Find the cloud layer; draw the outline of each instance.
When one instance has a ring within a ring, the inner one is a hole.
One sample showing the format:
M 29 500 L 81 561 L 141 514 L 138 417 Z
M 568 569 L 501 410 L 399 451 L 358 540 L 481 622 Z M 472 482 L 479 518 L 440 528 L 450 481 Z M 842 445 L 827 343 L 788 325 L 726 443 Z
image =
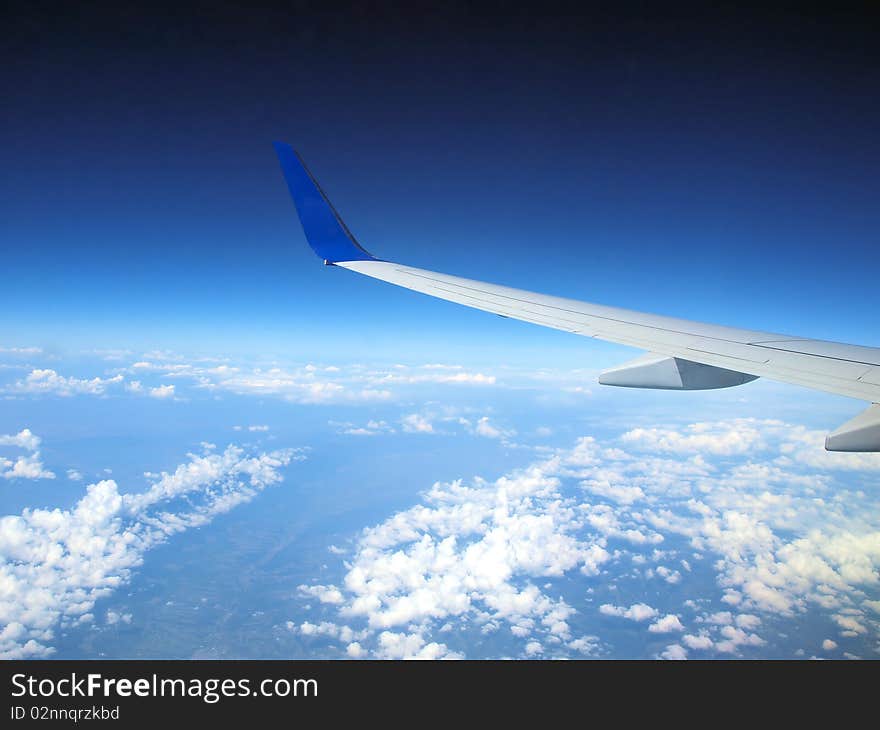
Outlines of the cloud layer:
M 449 640 L 475 630 L 485 635 L 504 630 L 521 640 L 520 656 L 594 656 L 608 649 L 604 642 L 575 628 L 589 623 L 595 629 L 610 621 L 629 622 L 643 632 L 645 644 L 664 637 L 679 639 L 656 650 L 659 658 L 742 654 L 768 643 L 760 628 L 771 619 L 801 620 L 818 612 L 837 627 L 840 639 L 860 640 L 863 650 L 880 636 L 880 496 L 853 485 L 879 467 L 877 459 L 807 461 L 797 457 L 805 448 L 820 448 L 823 434 L 774 420 L 738 419 L 671 428 L 634 429 L 604 444 L 585 436 L 572 447 L 494 481 L 460 481 L 432 486 L 417 505 L 360 534 L 339 584 L 299 586 L 302 592 L 324 604 L 324 624 L 333 627 L 348 656 L 466 657 L 468 645 Z M 561 597 L 552 587 L 571 573 L 598 577 L 623 591 L 627 580 L 677 586 L 688 582 L 696 564 L 715 573 L 718 611 L 706 597 L 662 609 L 645 601 L 591 605 L 589 595 Z
M 262 489 L 281 480 L 281 468 L 300 456 L 294 451 L 277 451 L 250 456 L 237 446 L 230 446 L 221 453 L 190 454 L 189 460 L 170 473 L 161 473 L 144 492 L 121 492 L 116 482 L 110 479 L 87 485 L 84 496 L 70 509 L 25 509 L 21 514 L 0 517 L 0 659 L 50 656 L 53 637 L 56 629 L 93 621 L 94 603 L 126 583 L 146 552 L 178 532 L 209 523 L 213 517 L 253 498 Z M 26 431 L 15 436 L 20 442 L 35 445 Z M 107 623 L 131 620 L 107 613 Z
M 27 375 L 3 386 L 0 391 L 11 397 L 55 396 L 68 397 L 78 395 L 105 396 L 124 393 L 170 400 L 184 393 L 189 397 L 228 393 L 245 396 L 271 397 L 302 404 L 368 404 L 387 401 L 397 394 L 423 385 L 474 388 L 496 386 L 496 375 L 467 370 L 460 366 L 431 364 L 419 366 L 396 365 L 389 368 L 352 365 L 279 364 L 265 365 L 231 364 L 214 359 L 186 358 L 169 353 L 152 352 L 124 366 L 109 369 L 104 375 L 87 378 L 65 375 L 51 368 L 31 368 Z M 104 359 L 116 363 L 126 359 L 127 352 Z

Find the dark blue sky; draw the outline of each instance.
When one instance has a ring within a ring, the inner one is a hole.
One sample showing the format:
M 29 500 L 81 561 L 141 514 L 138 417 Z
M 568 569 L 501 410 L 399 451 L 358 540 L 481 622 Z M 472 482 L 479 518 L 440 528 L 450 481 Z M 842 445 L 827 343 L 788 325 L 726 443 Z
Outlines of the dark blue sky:
M 543 3 L 540 17 L 495 4 L 465 9 L 426 4 L 372 5 L 332 13 L 316 3 L 264 6 L 206 2 L 165 12 L 95 6 L 71 9 L 35 2 L 19 4 L 6 25 L 1 68 L 3 96 L 0 209 L 3 272 L 1 345 L 288 350 L 310 358 L 442 355 L 510 360 L 526 349 L 588 358 L 592 346 L 576 338 L 471 312 L 320 266 L 305 244 L 269 143 L 280 138 L 297 146 L 358 239 L 375 254 L 420 266 L 566 296 L 730 324 L 875 345 L 880 181 L 880 37 L 865 10 L 810 17 L 794 9 L 763 16 L 733 9 L 650 11 L 651 3 L 577 12 Z

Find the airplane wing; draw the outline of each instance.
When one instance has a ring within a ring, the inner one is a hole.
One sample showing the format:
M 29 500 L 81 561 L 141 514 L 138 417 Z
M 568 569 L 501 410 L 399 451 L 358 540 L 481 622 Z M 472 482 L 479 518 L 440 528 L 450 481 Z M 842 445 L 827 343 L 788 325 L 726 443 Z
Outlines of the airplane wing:
M 358 243 L 292 147 L 276 141 L 275 148 L 309 245 L 326 263 L 442 299 L 511 318 L 646 350 L 647 354 L 600 374 L 599 383 L 627 387 L 690 390 L 712 389 L 739 385 L 763 377 L 871 402 L 868 409 L 827 436 L 825 448 L 834 451 L 880 451 L 880 349 L 714 325 L 556 297 L 407 266 L 375 258 Z

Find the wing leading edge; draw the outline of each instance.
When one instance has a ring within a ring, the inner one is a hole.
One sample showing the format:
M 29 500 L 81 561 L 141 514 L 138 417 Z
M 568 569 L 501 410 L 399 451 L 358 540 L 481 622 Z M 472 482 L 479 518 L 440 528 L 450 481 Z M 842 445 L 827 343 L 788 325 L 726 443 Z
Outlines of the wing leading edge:
M 736 386 L 763 377 L 864 400 L 874 404 L 826 438 L 826 449 L 840 451 L 880 451 L 880 349 L 714 325 L 536 293 L 375 259 L 358 244 L 292 147 L 276 141 L 275 148 L 309 244 L 326 263 L 451 302 L 548 327 L 646 350 L 647 355 L 601 374 L 599 383 L 629 387 L 693 390 Z

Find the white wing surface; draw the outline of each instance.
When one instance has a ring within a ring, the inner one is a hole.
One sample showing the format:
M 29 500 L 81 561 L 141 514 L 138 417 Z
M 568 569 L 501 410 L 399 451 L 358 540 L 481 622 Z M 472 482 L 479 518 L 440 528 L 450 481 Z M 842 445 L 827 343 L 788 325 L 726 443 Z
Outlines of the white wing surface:
M 376 259 L 358 244 L 298 156 L 287 144 L 274 144 L 310 246 L 327 263 L 438 298 L 507 317 L 646 350 L 647 355 L 601 374 L 599 383 L 628 387 L 697 390 L 735 386 L 763 377 L 868 401 L 873 405 L 826 438 L 826 449 L 844 451 L 880 451 L 880 349 L 702 323 L 547 295 L 449 275 Z

